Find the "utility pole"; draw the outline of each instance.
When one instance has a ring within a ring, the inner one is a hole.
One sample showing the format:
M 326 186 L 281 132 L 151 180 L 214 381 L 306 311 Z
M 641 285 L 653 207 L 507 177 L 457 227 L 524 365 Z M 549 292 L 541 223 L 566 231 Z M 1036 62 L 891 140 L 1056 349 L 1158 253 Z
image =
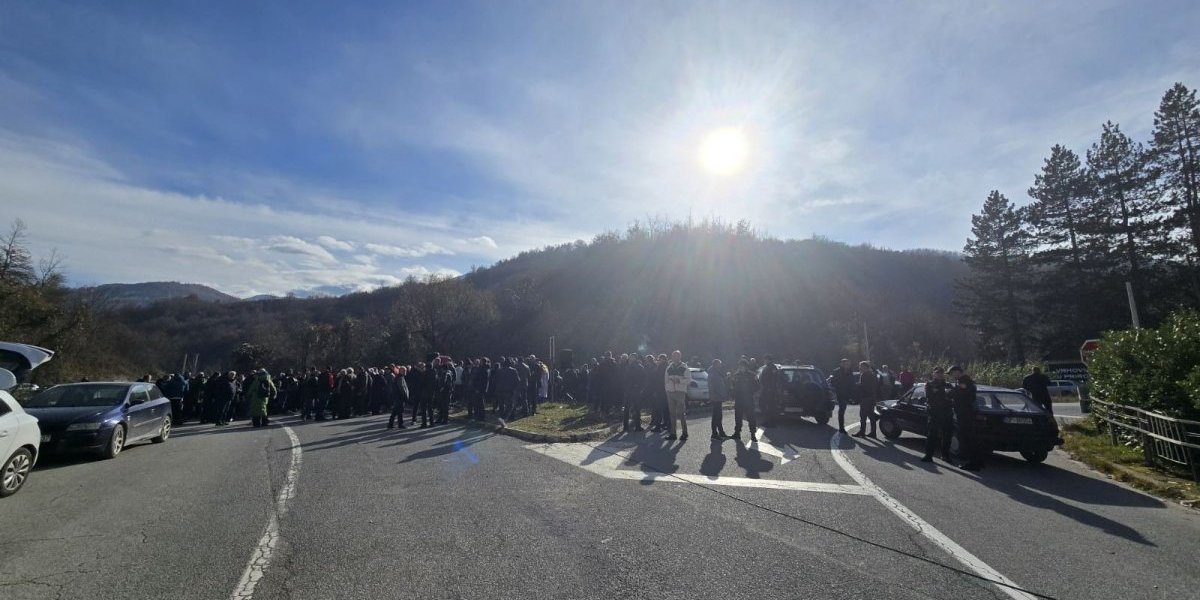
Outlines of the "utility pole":
M 866 321 L 864 319 L 863 326 L 863 341 L 864 360 L 870 362 L 870 346 L 869 341 L 868 326 Z
M 1131 316 L 1132 323 L 1134 329 L 1140 329 L 1140 321 L 1137 308 L 1132 286 L 1131 283 L 1127 281 L 1125 285 Z

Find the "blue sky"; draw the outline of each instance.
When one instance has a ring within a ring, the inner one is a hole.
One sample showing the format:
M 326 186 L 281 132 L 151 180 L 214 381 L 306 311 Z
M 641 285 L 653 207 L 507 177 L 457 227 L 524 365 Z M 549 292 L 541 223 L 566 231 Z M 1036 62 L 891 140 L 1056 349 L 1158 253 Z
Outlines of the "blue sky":
M 237 295 L 299 291 L 344 292 L 397 283 L 408 275 L 460 273 L 531 248 L 580 239 L 648 217 L 746 219 L 772 236 L 829 238 L 896 248 L 962 249 L 972 214 L 993 188 L 1020 202 L 1051 145 L 1062 142 L 1082 154 L 1108 118 L 1145 139 L 1160 96 L 1175 80 L 1200 87 L 1200 5 L 1193 2 L 598 2 L 160 2 L 66 3 L 0 0 L 0 216 L 26 220 L 36 250 L 62 252 L 74 284 L 171 280 L 205 283 Z M 706 134 L 724 128 L 742 130 L 747 146 L 745 165 L 734 175 L 717 175 L 696 158 Z

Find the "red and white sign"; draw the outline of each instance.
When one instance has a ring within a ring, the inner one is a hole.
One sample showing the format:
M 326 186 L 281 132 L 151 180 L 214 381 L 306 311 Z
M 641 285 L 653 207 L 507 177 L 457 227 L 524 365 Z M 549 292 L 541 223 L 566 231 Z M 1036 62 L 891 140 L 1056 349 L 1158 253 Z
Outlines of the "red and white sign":
M 1100 339 L 1091 339 L 1084 342 L 1080 349 L 1080 354 L 1081 360 L 1085 365 L 1089 364 L 1092 355 L 1100 346 Z

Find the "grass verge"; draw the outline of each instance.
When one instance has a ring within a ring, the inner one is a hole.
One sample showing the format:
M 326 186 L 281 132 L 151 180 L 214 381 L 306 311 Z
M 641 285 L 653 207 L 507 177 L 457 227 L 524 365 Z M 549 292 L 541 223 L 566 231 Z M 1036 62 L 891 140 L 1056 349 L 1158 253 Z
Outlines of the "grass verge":
M 1112 445 L 1107 432 L 1099 430 L 1093 420 L 1089 418 L 1067 425 L 1062 429 L 1063 449 L 1075 459 L 1118 480 L 1160 497 L 1179 501 L 1195 508 L 1200 508 L 1200 487 L 1189 478 L 1178 476 L 1174 473 L 1144 465 L 1142 449 L 1123 445 Z
M 564 435 L 586 433 L 620 423 L 619 415 L 607 418 L 600 414 L 589 411 L 585 404 L 547 403 L 538 406 L 536 414 L 505 421 L 506 426 L 535 434 Z M 490 406 L 486 422 L 499 424 L 499 419 L 490 414 Z M 459 412 L 457 416 L 465 416 L 466 412 Z

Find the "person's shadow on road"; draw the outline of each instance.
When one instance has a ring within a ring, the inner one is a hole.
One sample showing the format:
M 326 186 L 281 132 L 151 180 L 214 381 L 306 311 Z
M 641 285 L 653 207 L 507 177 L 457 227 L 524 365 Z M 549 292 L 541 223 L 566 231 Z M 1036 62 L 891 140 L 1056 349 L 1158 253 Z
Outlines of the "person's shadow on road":
M 713 440 L 710 444 L 710 450 L 703 460 L 700 469 L 700 473 L 710 478 L 715 479 L 719 476 L 727 461 L 722 449 L 723 443 L 721 440 Z
M 736 450 L 735 463 L 745 471 L 745 476 L 749 478 L 756 479 L 760 478 L 760 474 L 769 471 L 774 468 L 774 464 L 771 460 L 764 459 L 758 449 L 749 447 L 740 440 L 736 440 Z

